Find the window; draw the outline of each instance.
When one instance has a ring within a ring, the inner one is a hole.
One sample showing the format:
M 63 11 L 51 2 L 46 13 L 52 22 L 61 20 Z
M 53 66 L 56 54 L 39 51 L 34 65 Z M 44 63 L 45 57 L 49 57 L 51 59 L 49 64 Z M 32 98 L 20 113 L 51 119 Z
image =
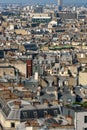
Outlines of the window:
M 23 117 L 26 118 L 27 118 L 27 112 L 25 111 L 23 111 Z
M 87 116 L 84 116 L 84 123 L 87 123 Z
M 57 116 L 58 113 L 57 110 L 54 110 L 54 116 Z
M 68 116 L 70 116 L 70 110 L 68 110 Z
M 48 116 L 47 115 L 47 111 L 44 111 L 44 117 Z
M 87 128 L 84 128 L 84 130 L 87 130 Z
M 15 127 L 15 123 L 12 122 L 11 124 L 11 128 L 14 128 Z
M 46 60 L 46 64 L 48 64 L 48 60 Z
M 5 71 L 4 73 L 3 71 L 3 75 L 6 75 Z
M 11 71 L 10 73 L 12 74 L 14 72 Z
M 71 103 L 72 101 L 72 99 L 70 98 L 68 98 L 68 103 Z
M 37 118 L 37 112 L 34 111 L 33 115 L 34 113 L 34 118 Z

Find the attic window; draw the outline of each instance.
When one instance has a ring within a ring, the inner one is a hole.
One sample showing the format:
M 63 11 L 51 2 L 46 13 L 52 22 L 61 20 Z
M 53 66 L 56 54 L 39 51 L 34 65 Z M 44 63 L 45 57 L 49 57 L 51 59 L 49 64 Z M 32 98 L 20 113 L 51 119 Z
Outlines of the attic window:
M 70 110 L 68 110 L 68 116 L 70 116 Z
M 46 112 L 48 111 L 44 111 L 44 117 L 46 117 L 48 113 Z
M 73 100 L 70 98 L 68 98 L 68 102 L 71 102 Z
M 11 128 L 15 128 L 15 123 L 13 122 L 11 122 Z
M 58 113 L 57 110 L 54 110 L 54 116 L 57 116 Z
M 37 118 L 37 112 L 32 113 L 34 114 L 34 118 Z
M 5 71 L 4 73 L 3 71 L 3 75 L 6 75 Z
M 84 128 L 84 130 L 87 130 L 87 128 Z
M 84 123 L 87 123 L 87 116 L 84 116 Z
M 27 118 L 27 112 L 23 111 L 23 114 L 24 118 Z

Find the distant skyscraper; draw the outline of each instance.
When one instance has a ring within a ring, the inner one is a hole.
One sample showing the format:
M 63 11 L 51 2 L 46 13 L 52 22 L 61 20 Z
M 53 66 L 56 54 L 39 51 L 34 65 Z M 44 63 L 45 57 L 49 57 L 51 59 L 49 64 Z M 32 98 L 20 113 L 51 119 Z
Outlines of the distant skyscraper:
M 62 0 L 58 0 L 58 10 L 61 11 L 62 9 Z
M 43 6 L 39 5 L 37 5 L 34 9 L 34 13 L 43 13 Z

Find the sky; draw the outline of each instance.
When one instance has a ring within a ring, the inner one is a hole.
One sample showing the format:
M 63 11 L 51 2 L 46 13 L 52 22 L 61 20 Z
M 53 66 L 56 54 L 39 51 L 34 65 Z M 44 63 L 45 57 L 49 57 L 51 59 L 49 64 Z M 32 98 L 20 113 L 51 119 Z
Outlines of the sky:
M 43 3 L 41 4 L 48 3 L 56 3 L 57 0 L 0 0 L 0 3 L 31 3 L 29 4 L 36 3 L 34 4 L 41 3 L 39 4 Z M 63 0 L 63 3 L 66 4 L 66 3 L 73 4 L 77 3 L 81 4 L 86 3 L 87 5 L 87 0 Z

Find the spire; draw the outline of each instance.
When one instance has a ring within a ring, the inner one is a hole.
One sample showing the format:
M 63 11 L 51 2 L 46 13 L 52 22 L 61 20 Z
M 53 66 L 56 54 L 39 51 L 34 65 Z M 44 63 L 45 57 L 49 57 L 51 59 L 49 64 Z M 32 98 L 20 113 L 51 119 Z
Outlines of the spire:
M 62 9 L 62 0 L 58 0 L 58 11 L 61 11 Z

